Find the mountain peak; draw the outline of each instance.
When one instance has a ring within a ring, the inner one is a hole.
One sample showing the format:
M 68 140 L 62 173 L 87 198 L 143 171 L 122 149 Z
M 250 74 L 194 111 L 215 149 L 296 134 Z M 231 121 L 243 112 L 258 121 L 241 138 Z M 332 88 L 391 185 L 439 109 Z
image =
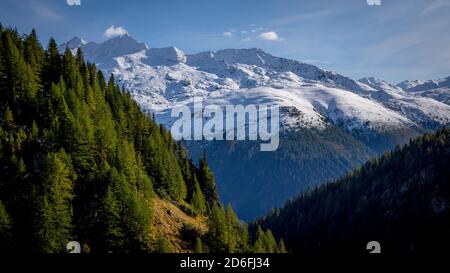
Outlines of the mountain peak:
M 127 34 L 117 36 L 107 40 L 102 43 L 100 43 L 104 46 L 108 46 L 119 47 L 126 51 L 139 51 L 144 49 L 148 49 L 148 45 L 144 43 L 138 41 L 132 37 Z
M 70 44 L 83 45 L 88 44 L 86 43 L 88 42 L 83 39 L 77 36 L 74 37 L 67 43 Z
M 376 90 L 381 91 L 392 91 L 397 92 L 401 91 L 401 88 L 386 81 L 372 76 L 373 77 L 367 77 L 359 79 L 358 81 Z
M 450 76 L 448 77 L 436 80 L 425 80 L 427 81 L 419 80 L 406 80 L 396 85 L 406 91 L 423 91 L 435 89 L 440 88 L 450 88 Z
M 151 48 L 147 50 L 147 56 L 146 63 L 152 66 L 167 65 L 165 66 L 172 65 L 179 63 L 185 63 L 187 59 L 187 58 L 184 52 L 177 48 L 172 46 L 173 47 L 157 48 Z
M 229 64 L 239 63 L 253 65 L 261 66 L 266 64 L 265 55 L 267 55 L 265 52 L 258 48 L 248 48 L 246 49 L 225 49 L 216 51 L 214 55 L 216 60 L 223 61 Z
M 378 78 L 371 76 L 369 77 L 365 77 L 358 80 L 358 81 L 370 86 L 375 87 L 373 86 L 386 85 L 392 86 L 393 85 L 388 82 L 379 78 Z
M 59 52 L 63 53 L 66 49 L 67 48 L 71 50 L 72 52 L 76 52 L 77 49 L 87 44 L 88 44 L 88 42 L 81 38 L 77 36 L 76 36 L 67 42 L 60 45 L 58 49 L 59 51 Z

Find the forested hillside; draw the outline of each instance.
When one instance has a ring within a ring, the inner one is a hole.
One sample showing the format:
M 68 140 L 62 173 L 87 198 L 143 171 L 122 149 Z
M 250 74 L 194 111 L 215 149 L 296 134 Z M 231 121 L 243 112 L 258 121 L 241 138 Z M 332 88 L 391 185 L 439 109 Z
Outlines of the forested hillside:
M 322 183 L 343 175 L 349 170 L 361 165 L 370 158 L 376 155 L 374 151 L 342 129 L 336 126 L 331 125 L 325 129 L 321 130 L 311 129 L 303 129 L 293 132 L 281 132 L 279 149 L 273 152 L 260 152 L 260 143 L 253 141 L 218 141 L 208 142 L 187 141 L 186 146 L 193 158 L 200 158 L 202 154 L 202 148 L 208 152 L 208 160 L 212 169 L 216 175 L 219 191 L 224 201 L 230 202 L 243 219 L 250 221 L 269 212 L 271 208 L 281 206 L 290 198 L 297 193 L 302 192 Z
M 56 41 L 51 39 L 46 50 L 40 44 L 34 30 L 28 35 L 19 35 L 17 30 L 0 27 L 0 251 L 10 251 L 43 253 L 66 252 L 66 243 L 74 240 L 80 242 L 84 252 L 105 253 L 166 252 L 179 251 L 161 226 L 161 222 L 169 222 L 172 212 L 167 209 L 167 215 L 156 209 L 176 205 L 179 221 L 189 220 L 207 228 L 198 228 L 188 221 L 180 222 L 181 228 L 174 231 L 186 251 L 209 252 L 285 252 L 282 240 L 278 246 L 271 232 L 260 230 L 254 241 L 249 237 L 246 225 L 240 221 L 230 206 L 226 207 L 219 202 L 214 177 L 204 156 L 196 167 L 188 157 L 185 149 L 171 138 L 169 131 L 145 115 L 127 92 L 116 84 L 112 76 L 107 80 L 94 64 L 86 63 L 80 50 L 74 55 L 68 50 L 62 55 L 58 54 Z
M 368 162 L 363 166 L 335 182 L 318 187 L 288 202 L 280 209 L 273 210 L 270 214 L 252 224 L 251 230 L 256 230 L 258 225 L 272 230 L 276 237 L 284 236 L 288 250 L 301 253 L 332 252 L 337 250 L 341 253 L 350 252 L 366 252 L 366 244 L 373 240 L 380 242 L 383 253 L 423 253 L 436 252 L 447 253 L 450 242 L 450 129 L 442 129 L 433 134 L 427 134 L 411 141 L 407 144 Z

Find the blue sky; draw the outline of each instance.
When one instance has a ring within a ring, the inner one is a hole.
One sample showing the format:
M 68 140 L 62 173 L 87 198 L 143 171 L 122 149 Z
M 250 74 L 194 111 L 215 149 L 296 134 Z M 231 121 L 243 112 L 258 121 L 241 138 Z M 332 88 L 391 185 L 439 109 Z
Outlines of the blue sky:
M 432 79 L 450 76 L 450 0 L 282 0 L 238 0 L 166 0 L 162 1 L 112 0 L 0 0 L 0 23 L 13 26 L 21 32 L 29 32 L 33 27 L 37 29 L 40 39 L 46 43 L 49 37 L 53 36 L 61 43 L 77 35 L 89 41 L 102 41 L 106 39 L 105 32 L 110 27 L 109 36 L 125 31 L 138 40 L 145 42 L 151 47 L 175 46 L 188 53 L 226 48 L 247 48 L 258 47 L 274 55 L 302 61 L 355 78 L 374 76 L 396 83 L 405 79 Z M 368 5 L 367 1 L 377 2 L 381 1 L 381 5 Z

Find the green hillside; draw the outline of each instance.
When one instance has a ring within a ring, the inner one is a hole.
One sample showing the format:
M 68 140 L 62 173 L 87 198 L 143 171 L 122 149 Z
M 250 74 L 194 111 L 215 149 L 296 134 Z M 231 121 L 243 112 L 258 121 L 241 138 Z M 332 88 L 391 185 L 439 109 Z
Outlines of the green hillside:
M 251 230 L 255 231 L 258 225 L 272 230 L 276 237 L 282 237 L 286 240 L 287 248 L 297 253 L 350 252 L 366 252 L 366 244 L 373 240 L 380 242 L 384 253 L 422 253 L 437 252 L 446 253 L 450 238 L 450 129 L 442 129 L 433 134 L 427 134 L 411 141 L 407 144 L 368 162 L 335 182 L 318 187 L 286 203 L 282 208 L 274 210 L 265 217 L 252 224 Z

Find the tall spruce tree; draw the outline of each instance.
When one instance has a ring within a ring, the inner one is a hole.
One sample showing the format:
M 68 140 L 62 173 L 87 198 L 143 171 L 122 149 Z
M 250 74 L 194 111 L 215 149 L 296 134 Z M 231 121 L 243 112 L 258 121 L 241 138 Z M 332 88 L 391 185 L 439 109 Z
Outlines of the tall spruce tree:
M 73 239 L 73 216 L 72 212 L 73 188 L 73 182 L 76 178 L 76 175 L 71 164 L 70 156 L 66 154 L 62 149 L 57 153 L 49 153 L 46 160 L 45 167 L 42 178 L 42 185 L 40 189 L 37 203 L 36 212 L 35 234 L 37 251 L 47 253 L 64 252 L 67 243 Z
M 218 196 L 217 189 L 215 181 L 213 174 L 208 165 L 206 160 L 206 156 L 204 156 L 200 159 L 199 164 L 199 168 L 197 172 L 197 177 L 202 191 L 209 206 L 213 206 L 214 204 L 218 202 L 219 198 Z

